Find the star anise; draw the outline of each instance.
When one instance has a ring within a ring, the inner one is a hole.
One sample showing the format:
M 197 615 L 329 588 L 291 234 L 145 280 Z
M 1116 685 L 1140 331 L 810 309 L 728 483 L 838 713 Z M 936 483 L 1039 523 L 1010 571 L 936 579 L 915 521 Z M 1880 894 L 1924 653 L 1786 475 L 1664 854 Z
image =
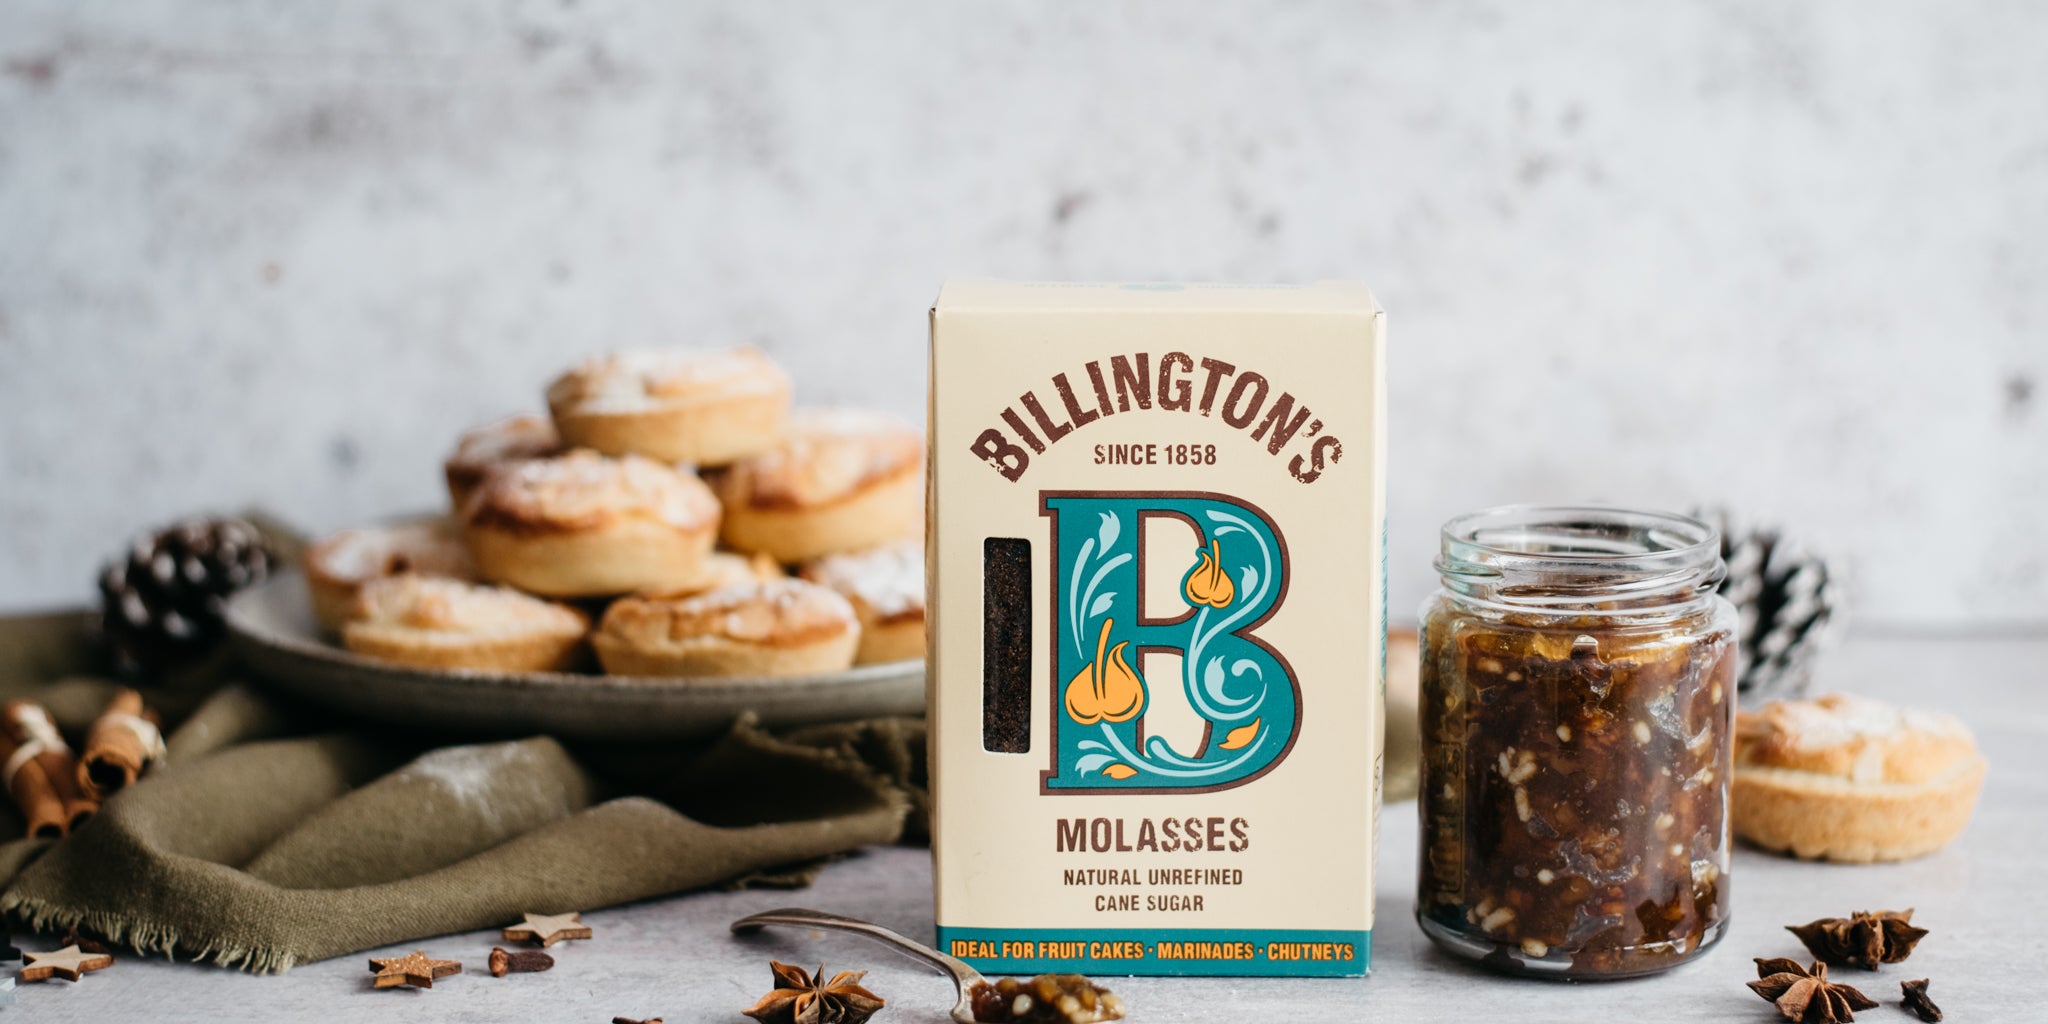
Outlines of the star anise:
M 1875 971 L 1881 963 L 1896 963 L 1905 960 L 1928 931 L 1911 925 L 1911 908 L 1902 912 L 1886 911 L 1856 912 L 1848 919 L 1836 918 L 1819 919 L 1803 926 L 1787 926 L 1817 959 L 1834 966 L 1851 965 Z
M 1809 968 L 1803 968 L 1794 961 L 1783 958 L 1756 958 L 1760 980 L 1747 983 L 1758 995 L 1772 1002 L 1786 1020 L 1808 1024 L 1831 1024 L 1854 1021 L 1853 1011 L 1873 1008 L 1880 1005 L 1853 987 L 1828 981 L 1825 964 L 1816 962 Z
M 1923 1022 L 1939 1022 L 1943 1019 L 1941 1010 L 1927 995 L 1928 979 L 1902 981 L 1903 1007 L 1917 1015 Z
M 814 975 L 796 966 L 770 961 L 776 988 L 742 1013 L 765 1024 L 862 1024 L 885 1005 L 885 1001 L 859 984 L 866 971 L 841 971 L 826 981 L 822 965 Z

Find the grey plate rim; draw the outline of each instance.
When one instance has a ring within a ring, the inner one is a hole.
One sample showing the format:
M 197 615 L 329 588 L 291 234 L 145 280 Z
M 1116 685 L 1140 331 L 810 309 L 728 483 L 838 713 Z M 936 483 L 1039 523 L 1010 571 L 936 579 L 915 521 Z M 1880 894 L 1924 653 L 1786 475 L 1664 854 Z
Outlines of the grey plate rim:
M 923 713 L 925 664 L 921 659 L 854 667 L 840 672 L 788 677 L 636 677 L 558 672 L 517 673 L 461 669 L 441 670 L 402 665 L 353 653 L 320 636 L 302 573 L 285 569 L 229 598 L 225 616 L 232 643 L 262 682 L 326 706 L 372 718 L 510 734 L 540 730 L 584 738 L 646 739 L 708 735 L 722 730 L 751 710 L 765 726 L 792 725 L 873 716 Z

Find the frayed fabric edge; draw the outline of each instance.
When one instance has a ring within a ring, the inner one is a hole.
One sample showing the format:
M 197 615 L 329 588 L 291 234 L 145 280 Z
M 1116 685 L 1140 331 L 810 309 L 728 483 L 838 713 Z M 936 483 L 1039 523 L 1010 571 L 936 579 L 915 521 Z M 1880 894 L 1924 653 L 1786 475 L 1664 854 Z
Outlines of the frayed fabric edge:
M 162 925 L 133 923 L 106 912 L 83 912 L 31 898 L 9 895 L 0 898 L 0 913 L 22 920 L 37 931 L 82 929 L 117 945 L 126 946 L 145 954 L 160 954 L 167 959 L 182 959 L 246 971 L 255 974 L 280 974 L 299 964 L 299 957 L 287 951 L 255 949 L 210 942 L 194 950 L 173 929 Z

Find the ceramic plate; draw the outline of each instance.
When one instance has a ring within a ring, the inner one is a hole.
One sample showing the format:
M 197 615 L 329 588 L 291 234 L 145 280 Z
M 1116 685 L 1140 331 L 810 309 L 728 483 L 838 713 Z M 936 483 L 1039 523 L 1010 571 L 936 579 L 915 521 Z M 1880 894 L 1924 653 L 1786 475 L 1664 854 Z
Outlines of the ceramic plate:
M 637 740 L 694 738 L 724 732 L 741 712 L 754 711 L 765 726 L 787 726 L 874 716 L 923 714 L 925 701 L 924 661 L 916 660 L 859 667 L 831 674 L 778 678 L 633 678 L 567 673 L 511 673 L 413 668 L 353 654 L 320 635 L 303 578 L 289 570 L 232 597 L 226 617 L 238 652 L 264 684 L 356 717 L 486 735 L 520 736 L 543 732 L 567 738 Z

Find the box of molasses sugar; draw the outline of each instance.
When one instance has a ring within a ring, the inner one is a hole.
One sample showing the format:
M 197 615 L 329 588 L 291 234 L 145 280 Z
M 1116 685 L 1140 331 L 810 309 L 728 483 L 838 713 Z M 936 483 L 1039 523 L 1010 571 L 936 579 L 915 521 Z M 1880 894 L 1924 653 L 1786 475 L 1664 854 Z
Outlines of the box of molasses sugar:
M 931 314 L 929 548 L 931 651 L 929 678 L 937 929 L 940 947 L 990 973 L 1357 975 L 1368 969 L 1383 706 L 1384 592 L 1384 315 L 1365 288 L 1342 283 L 1294 287 L 954 282 L 945 286 Z

